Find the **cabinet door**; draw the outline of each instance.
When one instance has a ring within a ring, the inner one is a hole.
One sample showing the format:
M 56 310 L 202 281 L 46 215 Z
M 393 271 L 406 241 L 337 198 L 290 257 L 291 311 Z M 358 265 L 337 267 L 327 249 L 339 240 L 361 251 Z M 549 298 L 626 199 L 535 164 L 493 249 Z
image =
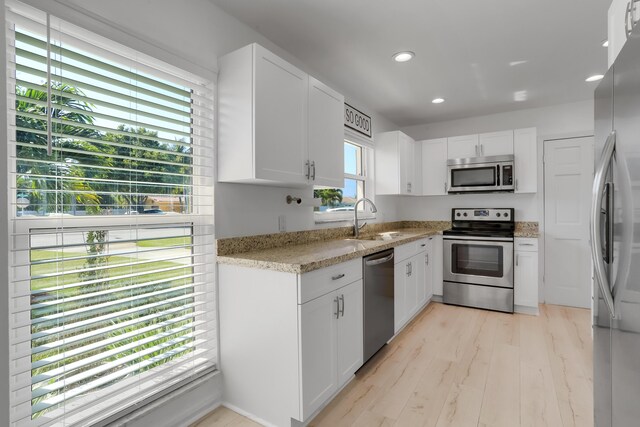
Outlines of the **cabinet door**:
M 446 195 L 447 169 L 447 138 L 440 138 L 440 139 L 421 141 L 422 188 L 422 195 Z
M 258 45 L 255 45 L 254 108 L 254 158 L 256 178 L 294 184 L 303 184 L 307 182 L 306 174 L 307 150 L 307 117 L 308 77 L 305 73 Z
M 414 256 L 406 261 L 408 264 L 408 275 L 405 281 L 405 307 L 404 311 L 406 315 L 405 323 L 409 320 L 416 311 L 418 303 L 418 279 L 419 271 L 417 263 L 418 256 Z
M 443 240 L 441 235 L 436 235 L 438 236 L 433 236 L 432 247 L 432 259 L 431 263 L 433 271 L 433 295 L 443 296 L 443 273 L 444 269 L 443 244 Z
M 433 264 L 434 260 L 433 253 L 434 243 L 435 237 L 428 238 L 427 249 L 424 255 L 425 267 L 425 275 L 424 282 L 425 294 L 424 301 L 422 305 L 428 300 L 430 300 L 433 295 L 434 269 Z
M 478 144 L 479 138 L 477 134 L 475 135 L 468 135 L 448 138 L 448 159 L 475 157 L 479 156 L 478 149 Z
M 394 269 L 394 330 L 396 334 L 406 322 L 408 317 L 405 307 L 406 283 L 408 276 L 408 260 L 395 264 Z
M 538 309 L 538 252 L 515 251 L 515 258 L 514 281 L 514 304 L 516 305 Z
M 337 354 L 338 388 L 346 383 L 363 364 L 363 286 L 362 279 L 338 290 L 337 294 L 340 300 L 340 316 L 337 320 Z
M 302 401 L 303 419 L 305 419 L 319 408 L 337 389 L 337 333 L 338 299 L 336 291 L 310 301 L 299 306 L 300 314 L 301 367 Z
M 515 174 L 515 193 L 537 193 L 537 165 L 538 161 L 537 148 L 537 135 L 536 128 L 527 128 L 525 129 L 516 129 L 514 132 L 514 154 L 515 160 L 514 164 Z
M 409 195 L 416 194 L 415 189 L 416 189 L 415 176 L 415 143 L 411 138 L 401 132 L 399 135 L 398 145 L 400 172 L 400 194 L 404 194 Z
M 512 130 L 499 132 L 487 133 L 479 135 L 479 152 L 480 156 L 491 156 L 510 155 L 514 154 L 514 134 Z
M 335 188 L 342 188 L 344 184 L 344 97 L 319 81 L 309 76 L 309 116 L 308 125 L 309 161 L 313 164 L 311 181 L 314 185 Z
M 416 301 L 415 305 L 414 312 L 416 312 L 423 307 L 426 302 L 426 251 L 421 252 L 414 257 L 414 271 L 416 286 Z

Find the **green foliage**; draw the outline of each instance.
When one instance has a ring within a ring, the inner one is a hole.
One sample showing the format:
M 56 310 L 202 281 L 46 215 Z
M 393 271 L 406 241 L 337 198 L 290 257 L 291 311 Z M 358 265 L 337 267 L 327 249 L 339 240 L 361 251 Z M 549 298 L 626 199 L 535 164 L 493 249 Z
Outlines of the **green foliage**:
M 342 189 L 319 189 L 314 191 L 314 198 L 320 198 L 322 201 L 322 205 L 332 207 L 336 207 L 342 202 L 343 198 L 343 194 Z

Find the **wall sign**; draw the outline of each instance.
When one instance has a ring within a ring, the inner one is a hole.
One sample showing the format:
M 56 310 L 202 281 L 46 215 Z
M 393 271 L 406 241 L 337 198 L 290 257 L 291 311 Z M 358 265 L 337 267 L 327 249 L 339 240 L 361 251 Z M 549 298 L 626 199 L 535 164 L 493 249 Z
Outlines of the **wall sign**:
M 370 138 L 371 138 L 372 134 L 372 126 L 371 117 L 365 114 L 346 103 L 344 105 L 345 111 L 344 122 L 345 126 L 354 130 Z

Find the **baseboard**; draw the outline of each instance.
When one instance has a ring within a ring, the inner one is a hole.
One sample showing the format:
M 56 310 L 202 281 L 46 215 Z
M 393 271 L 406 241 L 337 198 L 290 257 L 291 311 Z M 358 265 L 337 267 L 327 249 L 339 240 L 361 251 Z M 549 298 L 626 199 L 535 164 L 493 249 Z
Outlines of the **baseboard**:
M 279 427 L 266 421 L 234 405 L 227 402 L 222 402 L 221 406 L 223 406 L 249 419 L 257 423 L 266 427 Z
M 432 302 L 436 302 L 441 303 L 443 302 L 443 296 L 439 295 L 432 295 L 431 300 Z
M 520 314 L 534 315 L 537 316 L 539 315 L 539 308 L 537 307 L 524 306 L 518 305 L 514 305 L 514 312 Z
M 317 415 L 336 398 L 339 393 L 352 381 L 356 378 L 354 374 L 350 379 L 329 398 L 309 417 L 307 421 L 303 422 L 291 418 L 291 427 L 305 427 L 310 424 Z M 253 421 L 266 427 L 279 427 L 256 416 L 255 415 L 227 402 L 222 402 L 221 405 Z

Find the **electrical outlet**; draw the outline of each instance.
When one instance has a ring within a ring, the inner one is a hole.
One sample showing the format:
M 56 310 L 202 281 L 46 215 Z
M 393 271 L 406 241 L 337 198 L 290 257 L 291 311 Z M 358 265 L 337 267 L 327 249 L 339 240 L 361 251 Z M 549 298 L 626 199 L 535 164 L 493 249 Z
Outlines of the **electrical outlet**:
M 278 226 L 279 232 L 286 232 L 286 216 L 284 215 L 280 215 L 278 218 Z

